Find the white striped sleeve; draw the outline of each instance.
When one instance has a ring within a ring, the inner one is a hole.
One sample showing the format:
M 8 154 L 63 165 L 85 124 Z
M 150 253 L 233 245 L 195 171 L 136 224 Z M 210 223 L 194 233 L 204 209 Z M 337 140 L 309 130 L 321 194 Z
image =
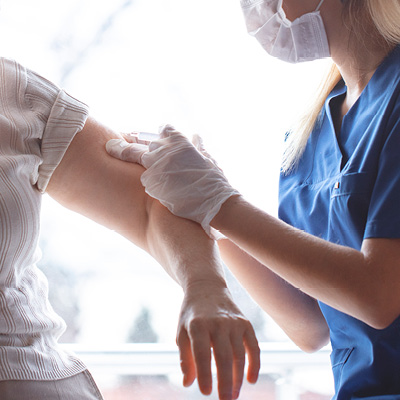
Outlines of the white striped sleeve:
M 87 106 L 70 96 L 65 91 L 60 91 L 50 113 L 45 129 L 42 140 L 41 148 L 43 160 L 43 164 L 39 168 L 39 176 L 37 186 L 41 193 L 45 191 L 52 174 L 60 162 L 76 133 L 80 132 L 83 128 L 87 118 L 88 112 Z
M 86 121 L 88 114 L 88 107 L 83 103 L 74 98 L 49 81 L 33 72 L 28 70 L 28 82 L 25 96 L 25 100 L 29 101 L 32 110 L 44 124 L 41 140 L 41 154 L 42 162 L 39 168 L 36 185 L 41 192 L 45 192 L 49 181 L 54 171 L 62 159 L 69 145 L 76 134 L 82 130 Z

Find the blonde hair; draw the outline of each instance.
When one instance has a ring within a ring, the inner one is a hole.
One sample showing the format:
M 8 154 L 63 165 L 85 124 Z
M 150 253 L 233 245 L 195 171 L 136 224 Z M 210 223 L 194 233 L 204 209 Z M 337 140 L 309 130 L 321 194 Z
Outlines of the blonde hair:
M 346 22 L 355 35 L 362 36 L 364 27 L 362 21 L 370 20 L 375 27 L 378 34 L 379 39 L 387 42 L 387 44 L 392 46 L 400 43 L 400 0 L 344 0 L 344 7 L 343 14 Z M 281 168 L 283 173 L 289 173 L 295 168 L 301 157 L 306 146 L 309 136 L 318 123 L 319 118 L 326 99 L 329 94 L 341 79 L 341 74 L 336 66 L 333 62 L 319 87 L 311 105 L 299 119 L 288 135 Z

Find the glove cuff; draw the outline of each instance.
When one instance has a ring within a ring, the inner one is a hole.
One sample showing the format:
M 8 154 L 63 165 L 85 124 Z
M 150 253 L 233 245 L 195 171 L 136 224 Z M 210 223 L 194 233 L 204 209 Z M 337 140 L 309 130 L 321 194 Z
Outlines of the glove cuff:
M 238 191 L 229 186 L 226 189 L 225 193 L 221 193 L 216 199 L 211 198 L 210 200 L 215 204 L 204 204 L 207 210 L 207 214 L 206 214 L 201 222 L 201 225 L 205 231 L 210 237 L 214 239 L 212 235 L 212 231 L 218 232 L 218 235 L 220 235 L 219 239 L 225 238 L 225 236 L 221 234 L 215 229 L 210 226 L 211 222 L 218 213 L 225 202 L 232 196 L 241 194 Z
M 216 241 L 222 240 L 223 239 L 227 239 L 227 237 L 221 233 L 221 232 L 216 229 L 212 227 L 210 227 L 210 232 L 209 234 L 210 238 Z

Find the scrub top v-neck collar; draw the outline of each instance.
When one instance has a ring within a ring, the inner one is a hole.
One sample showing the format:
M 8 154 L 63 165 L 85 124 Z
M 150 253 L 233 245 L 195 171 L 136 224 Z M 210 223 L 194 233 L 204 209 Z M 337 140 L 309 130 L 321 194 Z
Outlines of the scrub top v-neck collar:
M 363 110 L 364 120 L 366 115 L 366 110 L 373 109 L 376 102 L 379 102 L 383 94 L 381 88 L 385 86 L 385 81 L 387 74 L 386 68 L 393 56 L 400 52 L 400 47 L 396 47 L 382 62 L 378 67 L 354 104 L 343 117 L 340 125 L 339 130 L 335 129 L 334 116 L 332 111 L 335 106 L 334 102 L 336 101 L 340 104 L 339 98 L 346 95 L 347 89 L 345 82 L 341 80 L 327 98 L 324 107 L 326 117 L 329 122 L 332 135 L 332 142 L 341 158 L 339 162 L 339 172 L 343 172 L 346 168 L 356 150 L 357 146 L 361 139 L 363 134 L 363 130 L 355 131 L 353 128 L 355 121 L 360 115 L 360 110 Z
M 295 170 L 287 175 L 281 174 L 279 195 L 280 199 L 279 214 L 281 219 L 302 230 L 331 241 L 359 249 L 364 237 L 368 209 L 362 210 L 351 202 L 359 195 L 365 206 L 371 197 L 377 174 L 378 163 L 382 162 L 381 151 L 386 139 L 387 119 L 397 98 L 400 55 L 400 47 L 397 47 L 382 63 L 375 72 L 359 98 L 343 119 L 340 134 L 337 138 L 329 104 L 340 96 L 345 95 L 347 88 L 342 80 L 328 97 L 321 114 L 321 118 L 310 137 L 301 160 Z M 335 205 L 339 199 L 342 204 L 340 214 Z
M 339 165 L 339 173 L 344 165 L 347 157 L 344 156 L 342 147 L 340 144 L 340 140 L 342 136 L 343 127 L 347 114 L 343 116 L 340 126 L 336 125 L 334 120 L 336 112 L 338 111 L 333 108 L 340 107 L 341 102 L 340 98 L 346 96 L 347 88 L 342 80 L 335 88 L 328 97 L 326 102 L 324 106 L 326 115 L 327 122 L 330 127 L 331 139 L 334 147 L 334 151 L 337 153 Z

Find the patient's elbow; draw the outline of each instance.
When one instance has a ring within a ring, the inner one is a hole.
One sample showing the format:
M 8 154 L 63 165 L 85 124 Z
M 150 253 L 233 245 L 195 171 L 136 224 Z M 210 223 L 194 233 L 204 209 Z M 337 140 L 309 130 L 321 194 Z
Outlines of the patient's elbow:
M 318 351 L 324 347 L 329 343 L 330 339 L 329 331 L 328 326 L 317 334 L 311 334 L 306 337 L 302 340 L 300 338 L 296 338 L 294 341 L 299 348 L 303 351 L 307 353 L 314 353 Z
M 316 352 L 320 350 L 324 347 L 329 343 L 329 340 L 325 340 L 320 342 L 315 342 L 311 343 L 309 342 L 305 344 L 301 344 L 299 345 L 300 349 L 306 353 L 311 354 Z

